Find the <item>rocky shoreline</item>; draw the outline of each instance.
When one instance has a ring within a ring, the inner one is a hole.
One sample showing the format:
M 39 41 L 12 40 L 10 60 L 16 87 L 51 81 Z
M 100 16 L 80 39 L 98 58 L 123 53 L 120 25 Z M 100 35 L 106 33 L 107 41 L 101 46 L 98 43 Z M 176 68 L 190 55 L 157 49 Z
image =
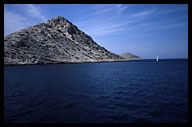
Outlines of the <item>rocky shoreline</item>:
M 69 62 L 71 61 L 62 62 L 58 62 L 46 63 L 42 63 L 28 64 L 4 64 L 4 66 L 18 66 L 33 65 L 42 65 L 57 64 L 71 64 L 86 63 L 103 63 L 108 62 L 106 63 L 111 62 L 124 62 L 129 61 L 131 60 L 123 59 L 121 60 L 105 60 L 91 61 L 77 61 Z M 139 58 L 138 60 L 140 60 Z

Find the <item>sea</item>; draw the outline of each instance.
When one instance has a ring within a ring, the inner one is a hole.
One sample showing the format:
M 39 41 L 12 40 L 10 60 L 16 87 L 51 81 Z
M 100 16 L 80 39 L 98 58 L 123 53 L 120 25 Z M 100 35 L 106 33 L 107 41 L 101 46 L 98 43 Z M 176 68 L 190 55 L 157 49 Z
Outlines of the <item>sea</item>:
M 89 63 L 65 64 L 34 65 L 14 66 L 4 66 L 4 122 L 7 123 L 188 123 L 188 59 L 159 59 L 158 63 L 157 61 L 152 59 L 150 60 L 135 60 L 123 62 L 111 62 Z

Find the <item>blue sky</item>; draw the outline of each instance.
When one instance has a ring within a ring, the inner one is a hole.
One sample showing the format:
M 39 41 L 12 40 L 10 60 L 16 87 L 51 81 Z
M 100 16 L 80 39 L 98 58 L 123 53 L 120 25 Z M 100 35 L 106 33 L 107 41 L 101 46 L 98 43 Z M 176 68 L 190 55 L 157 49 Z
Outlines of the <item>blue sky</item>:
M 77 26 L 81 30 L 92 37 L 98 44 L 115 53 L 120 54 L 125 52 L 129 52 L 144 58 L 146 59 L 151 58 L 156 58 L 157 54 L 161 58 L 188 58 L 188 4 L 4 4 L 4 36 L 16 31 L 36 24 L 45 22 L 50 19 L 54 18 L 58 16 L 63 16 Z

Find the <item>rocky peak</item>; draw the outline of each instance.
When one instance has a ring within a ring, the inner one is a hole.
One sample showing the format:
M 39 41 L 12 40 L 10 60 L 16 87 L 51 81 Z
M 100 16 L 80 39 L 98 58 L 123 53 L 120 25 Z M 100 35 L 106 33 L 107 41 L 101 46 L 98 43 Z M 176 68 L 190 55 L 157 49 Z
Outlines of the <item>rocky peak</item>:
M 47 21 L 45 24 L 49 25 L 49 26 L 58 28 L 61 27 L 67 28 L 75 25 L 72 24 L 72 23 L 63 17 L 59 16 L 57 16 L 57 17 Z
M 63 17 L 59 16 L 50 20 L 45 23 L 41 23 L 21 30 L 4 37 L 4 58 L 5 64 L 25 64 L 48 63 L 70 62 L 74 62 L 101 61 L 112 61 L 119 60 L 123 59 L 123 58 L 107 50 L 103 47 L 99 46 L 91 37 L 80 30 L 74 25 Z
M 70 22 L 68 20 L 63 17 L 59 16 L 57 16 L 57 17 L 47 21 L 46 23 L 48 24 L 51 23 L 57 24 L 60 23 Z
M 47 25 L 49 29 L 55 32 L 59 32 L 60 33 L 65 35 L 63 36 L 67 36 L 70 39 L 76 41 L 80 38 L 85 35 L 86 37 L 90 39 L 90 38 L 92 39 L 91 37 L 87 35 L 83 32 L 79 30 L 77 26 L 74 25 L 69 21 L 63 17 L 59 16 L 57 17 L 47 21 L 45 24 L 46 25 Z

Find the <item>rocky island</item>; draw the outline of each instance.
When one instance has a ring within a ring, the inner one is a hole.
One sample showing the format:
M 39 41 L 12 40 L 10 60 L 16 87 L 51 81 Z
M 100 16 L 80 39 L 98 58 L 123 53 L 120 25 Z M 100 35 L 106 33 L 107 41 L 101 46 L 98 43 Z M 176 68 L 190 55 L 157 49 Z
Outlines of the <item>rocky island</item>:
M 120 56 L 127 60 L 141 60 L 143 58 L 140 57 L 127 52 L 126 53 L 120 54 Z
M 78 29 L 78 27 L 74 25 L 69 21 L 63 17 L 59 16 L 48 21 L 47 22 L 38 24 L 21 30 L 8 35 L 4 37 L 4 65 L 14 65 L 35 64 L 39 64 L 62 63 L 68 63 L 91 62 L 95 62 L 116 61 L 123 61 L 127 60 L 123 57 L 113 53 L 109 51 L 103 47 L 97 44 L 90 36 L 86 34 L 82 31 Z

